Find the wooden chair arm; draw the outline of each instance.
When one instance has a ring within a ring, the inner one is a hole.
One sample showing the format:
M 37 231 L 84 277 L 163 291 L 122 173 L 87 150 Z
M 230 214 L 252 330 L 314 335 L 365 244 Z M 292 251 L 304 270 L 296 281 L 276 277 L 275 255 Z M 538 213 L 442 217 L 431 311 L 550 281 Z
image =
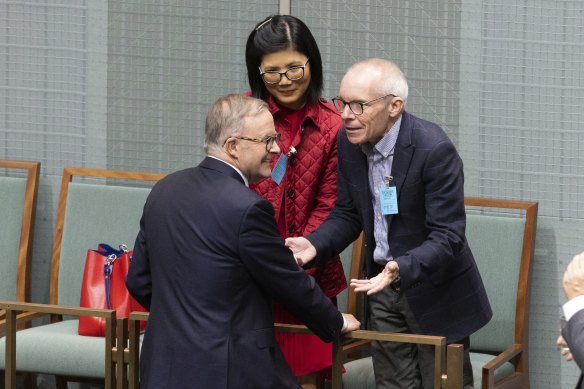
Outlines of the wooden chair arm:
M 355 340 L 352 339 L 342 344 L 342 351 L 344 355 L 348 355 L 355 352 L 360 350 L 362 348 L 370 343 L 370 340 L 359 339 Z
M 483 388 L 493 388 L 495 383 L 495 379 L 494 375 L 496 370 L 500 367 L 507 362 L 512 362 L 512 360 L 522 353 L 524 349 L 521 344 L 513 344 L 484 365 L 482 368 L 483 377 L 482 378 Z
M 520 344 L 513 344 L 501 353 L 487 363 L 483 366 L 483 370 L 495 370 L 507 362 L 511 362 L 511 360 L 523 352 L 523 346 Z
M 17 313 L 23 312 L 22 319 L 30 320 L 45 315 L 92 316 L 106 318 L 106 332 L 105 336 L 106 358 L 105 364 L 106 368 L 105 380 L 106 388 L 111 388 L 115 387 L 114 363 L 112 357 L 112 351 L 115 347 L 116 325 L 116 312 L 112 310 L 74 307 L 69 307 L 57 305 L 17 302 L 10 301 L 0 301 L 0 309 L 5 310 L 5 329 L 6 333 L 5 356 L 5 384 L 6 388 L 15 387 L 16 377 L 16 349 Z
M 363 330 L 356 330 L 348 333 L 344 335 L 344 339 L 351 339 L 371 341 L 371 340 L 384 341 L 389 341 L 401 343 L 410 343 L 430 345 L 436 347 L 435 358 L 435 368 L 438 373 L 444 370 L 444 362 L 446 354 L 446 346 L 444 337 L 433 336 L 413 334 L 393 333 Z M 332 389 L 342 388 L 342 375 L 341 370 L 342 362 L 339 358 L 343 356 L 343 345 L 338 341 L 333 342 L 333 357 L 332 378 L 333 378 Z M 439 389 L 442 385 L 443 380 L 448 388 L 455 386 L 449 386 L 452 381 L 449 381 L 447 376 L 442 376 L 436 373 L 434 385 Z M 460 362 L 459 366 L 448 369 L 450 373 L 462 377 L 462 359 L 459 358 L 449 362 Z
M 305 325 L 299 324 L 293 324 L 275 323 L 274 326 L 276 330 L 277 331 L 291 333 L 295 333 L 312 334 L 312 333 Z
M 21 313 L 16 315 L 16 323 L 18 324 L 28 322 L 38 318 L 40 318 L 48 315 L 47 313 L 31 312 L 23 312 Z M 0 328 L 4 327 L 6 324 L 5 314 L 0 321 Z
M 48 315 L 43 313 L 29 312 L 24 312 L 16 315 L 16 331 L 29 327 L 22 324 L 30 322 L 33 320 Z M 6 329 L 7 325 L 6 320 L 6 310 L 2 309 L 0 313 L 1 313 L 0 318 L 0 337 L 6 336 Z

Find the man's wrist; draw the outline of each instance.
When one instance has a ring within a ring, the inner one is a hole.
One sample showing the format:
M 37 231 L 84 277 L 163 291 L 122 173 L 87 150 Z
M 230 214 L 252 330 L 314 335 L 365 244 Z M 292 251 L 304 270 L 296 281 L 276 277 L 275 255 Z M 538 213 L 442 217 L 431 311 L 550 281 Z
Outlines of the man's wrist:
M 346 330 L 348 326 L 347 320 L 346 320 L 344 315 L 342 315 L 343 321 L 343 325 L 341 329 L 341 333 L 344 333 Z

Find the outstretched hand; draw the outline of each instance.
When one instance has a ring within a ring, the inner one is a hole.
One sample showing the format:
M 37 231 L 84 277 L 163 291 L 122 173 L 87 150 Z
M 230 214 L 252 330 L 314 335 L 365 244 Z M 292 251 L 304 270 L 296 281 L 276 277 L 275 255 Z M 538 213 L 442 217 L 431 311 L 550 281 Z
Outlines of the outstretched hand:
M 355 292 L 367 292 L 367 295 L 371 295 L 379 292 L 399 278 L 399 267 L 396 261 L 389 261 L 381 273 L 370 279 L 351 279 L 350 285 L 355 288 Z
M 286 238 L 285 244 L 293 253 L 296 261 L 298 265 L 303 266 L 314 259 L 316 256 L 316 250 L 314 246 L 306 238 L 302 237 L 294 237 L 292 238 Z

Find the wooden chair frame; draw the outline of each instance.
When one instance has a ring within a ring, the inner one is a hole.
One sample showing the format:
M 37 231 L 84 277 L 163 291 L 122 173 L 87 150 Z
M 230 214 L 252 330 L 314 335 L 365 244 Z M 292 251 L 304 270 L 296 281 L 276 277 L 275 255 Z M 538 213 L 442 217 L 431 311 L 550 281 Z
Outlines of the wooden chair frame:
M 5 309 L 7 313 L 6 366 L 6 389 L 11 389 L 15 387 L 16 361 L 16 342 L 15 323 L 17 319 L 16 312 L 23 312 L 26 316 L 26 321 L 49 315 L 52 322 L 60 321 L 64 315 L 73 316 L 93 316 L 106 318 L 106 360 L 105 385 L 107 389 L 125 384 L 121 381 L 116 380 L 116 374 L 121 375 L 120 366 L 124 366 L 123 348 L 116 347 L 116 320 L 115 311 L 104 309 L 92 309 L 76 307 L 66 307 L 58 304 L 58 288 L 60 259 L 67 198 L 69 185 L 75 177 L 103 179 L 109 179 L 149 181 L 155 182 L 164 177 L 164 173 L 150 173 L 115 170 L 67 167 L 63 171 L 61 190 L 59 200 L 52 256 L 52 262 L 50 286 L 50 304 L 36 304 L 12 302 L 0 302 L 0 309 Z M 117 333 L 118 341 L 120 345 L 128 337 L 126 319 L 118 319 L 119 325 Z M 68 377 L 57 377 L 57 387 L 66 387 L 66 381 L 87 381 L 94 382 L 94 379 L 66 376 Z M 127 376 L 124 372 L 123 377 Z
M 129 180 L 150 181 L 155 182 L 166 176 L 166 174 L 160 173 L 150 173 L 129 171 L 85 168 L 73 167 L 65 167 L 63 174 L 57 213 L 57 217 L 52 254 L 51 280 L 50 287 L 50 303 L 58 306 L 58 287 L 61 249 L 66 208 L 69 185 L 75 177 L 113 179 Z
M 530 295 L 531 285 L 531 266 L 534 257 L 535 243 L 535 238 L 537 226 L 538 202 L 529 201 L 509 200 L 489 198 L 465 197 L 465 205 L 482 208 L 507 209 L 518 210 L 524 212 L 525 224 L 517 293 L 516 306 L 514 344 L 483 366 L 482 371 L 482 389 L 507 389 L 530 388 L 528 352 Z M 495 370 L 507 362 L 511 362 L 515 368 L 515 373 L 495 384 Z
M 484 365 L 482 371 L 482 389 L 506 389 L 529 388 L 528 363 L 528 345 L 529 294 L 531 282 L 531 265 L 533 261 L 537 223 L 538 203 L 531 201 L 508 200 L 491 198 L 465 197 L 465 206 L 499 209 L 511 209 L 524 212 L 525 224 L 516 304 L 515 335 L 515 343 L 503 352 Z M 370 333 L 365 336 L 362 331 L 356 331 L 344 337 L 353 340 L 339 345 L 335 352 L 334 361 L 340 361 L 335 353 L 339 353 L 343 359 L 360 348 L 371 340 L 388 340 L 400 342 L 406 341 L 407 338 L 393 338 L 393 334 Z M 350 274 L 350 278 L 361 278 L 362 274 L 364 255 L 364 238 L 362 233 L 353 245 Z M 347 312 L 357 317 L 361 309 L 359 296 L 351 288 L 348 293 Z M 496 369 L 500 367 L 507 362 L 511 362 L 515 367 L 515 373 L 495 384 L 494 374 Z M 451 365 L 447 364 L 446 369 L 453 369 L 455 376 L 451 376 L 452 380 L 448 384 L 443 380 L 452 374 L 446 371 L 447 376 L 442 378 L 442 385 L 459 385 L 458 371 Z M 339 382 L 341 372 L 340 367 L 333 364 L 333 389 L 337 387 L 335 382 Z M 413 335 L 414 339 L 413 343 L 425 344 L 425 338 L 420 335 Z M 460 378 L 460 388 L 462 385 L 462 378 Z M 435 357 L 438 358 L 438 350 Z
M 104 317 L 106 321 L 105 345 L 106 349 L 105 389 L 112 389 L 115 387 L 114 362 L 112 356 L 115 349 L 116 318 L 115 311 L 111 310 L 66 307 L 54 305 L 0 301 L 0 308 L 6 310 L 6 325 L 7 329 L 6 338 L 5 363 L 5 389 L 16 389 L 16 317 L 18 312 L 27 312 L 36 314 L 30 318 L 45 316 L 47 313 L 52 315 L 89 316 Z
M 379 332 L 359 330 L 347 334 L 333 343 L 333 362 L 332 389 L 342 389 L 342 364 L 348 353 L 374 340 L 434 345 L 435 349 L 435 388 L 458 389 L 462 388 L 463 345 L 454 344 L 446 346 L 444 337 Z M 125 375 L 128 370 L 127 382 L 129 389 L 139 389 L 139 347 L 140 321 L 148 320 L 149 313 L 137 312 L 132 312 L 129 317 L 130 328 L 128 339 L 123 339 L 117 343 L 124 346 L 124 351 L 118 350 L 118 359 L 129 365 L 128 369 L 122 368 L 118 365 L 118 379 L 123 378 L 118 383 L 127 381 Z M 350 273 L 352 278 L 359 277 L 363 265 L 364 251 L 363 246 L 364 240 L 362 233 L 353 245 L 351 267 Z M 305 325 L 275 323 L 276 331 L 299 333 L 312 333 Z M 356 315 L 359 309 L 359 300 L 357 294 L 353 292 L 348 294 L 348 312 Z
M 483 366 L 482 384 L 484 389 L 500 388 L 505 389 L 524 387 L 529 388 L 527 348 L 528 335 L 529 293 L 531 280 L 530 269 L 533 260 L 537 222 L 538 202 L 521 201 L 467 197 L 464 204 L 470 206 L 520 210 L 525 212 L 525 225 L 517 297 L 517 306 L 515 328 L 515 343 L 502 353 Z M 379 332 L 359 330 L 344 335 L 342 339 L 333 343 L 333 366 L 332 389 L 342 388 L 342 364 L 347 354 L 372 340 L 428 344 L 435 346 L 435 388 L 456 389 L 462 388 L 463 345 L 454 344 L 446 346 L 444 337 L 409 334 L 383 333 Z M 139 321 L 148 319 L 148 313 L 135 313 L 130 314 L 130 327 L 129 338 L 118 344 L 124 344 L 124 351 L 120 353 L 121 357 L 129 366 L 129 374 L 128 381 L 130 389 L 139 389 Z M 350 278 L 360 278 L 362 269 L 364 254 L 363 239 L 362 234 L 353 244 Z M 494 385 L 494 371 L 506 362 L 512 362 L 517 370 L 515 374 Z M 353 291 L 349 291 L 347 303 L 349 313 L 357 315 L 360 309 L 358 295 Z M 311 333 L 306 327 L 302 325 L 275 324 L 277 331 Z M 119 374 L 125 374 L 125 369 Z
M 462 389 L 462 383 L 463 345 L 456 344 L 445 346 L 445 337 L 405 334 L 376 332 L 372 331 L 358 330 L 344 335 L 342 338 L 333 342 L 333 366 L 332 389 L 342 389 L 342 366 L 344 355 L 343 342 L 347 340 L 364 340 L 368 341 L 375 340 L 434 345 L 435 349 L 435 364 L 436 368 L 435 387 L 445 389 Z M 128 338 L 124 339 L 118 338 L 118 345 L 124 345 L 123 350 L 119 348 L 114 350 L 117 355 L 115 359 L 125 363 L 117 365 L 118 388 L 139 389 L 139 349 L 140 321 L 148 320 L 149 314 L 144 312 L 132 312 L 129 317 L 130 328 Z M 275 327 L 277 331 L 308 334 L 312 333 L 306 326 L 295 324 L 282 324 L 276 323 Z M 447 354 L 447 360 L 443 357 Z M 128 368 L 123 365 L 127 364 Z
M 6 169 L 23 170 L 27 171 L 27 178 L 22 219 L 22 223 L 18 256 L 18 274 L 16 296 L 16 301 L 29 302 L 31 297 L 31 288 L 30 284 L 31 276 L 31 261 L 32 257 L 36 208 L 40 170 L 40 162 L 26 161 L 0 160 L 0 169 Z M 0 310 L 0 327 L 2 324 L 3 315 Z

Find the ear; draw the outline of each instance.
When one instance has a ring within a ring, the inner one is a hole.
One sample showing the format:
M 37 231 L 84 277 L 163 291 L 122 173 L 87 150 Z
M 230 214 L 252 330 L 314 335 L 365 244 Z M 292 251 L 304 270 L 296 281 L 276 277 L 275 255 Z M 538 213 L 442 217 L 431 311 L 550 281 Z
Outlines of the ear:
M 404 106 L 404 102 L 402 98 L 400 97 L 395 97 L 389 106 L 389 108 L 390 116 L 393 118 L 397 117 L 403 110 Z
M 224 144 L 224 149 L 227 154 L 233 159 L 238 159 L 238 143 L 237 139 L 233 137 L 228 137 Z

